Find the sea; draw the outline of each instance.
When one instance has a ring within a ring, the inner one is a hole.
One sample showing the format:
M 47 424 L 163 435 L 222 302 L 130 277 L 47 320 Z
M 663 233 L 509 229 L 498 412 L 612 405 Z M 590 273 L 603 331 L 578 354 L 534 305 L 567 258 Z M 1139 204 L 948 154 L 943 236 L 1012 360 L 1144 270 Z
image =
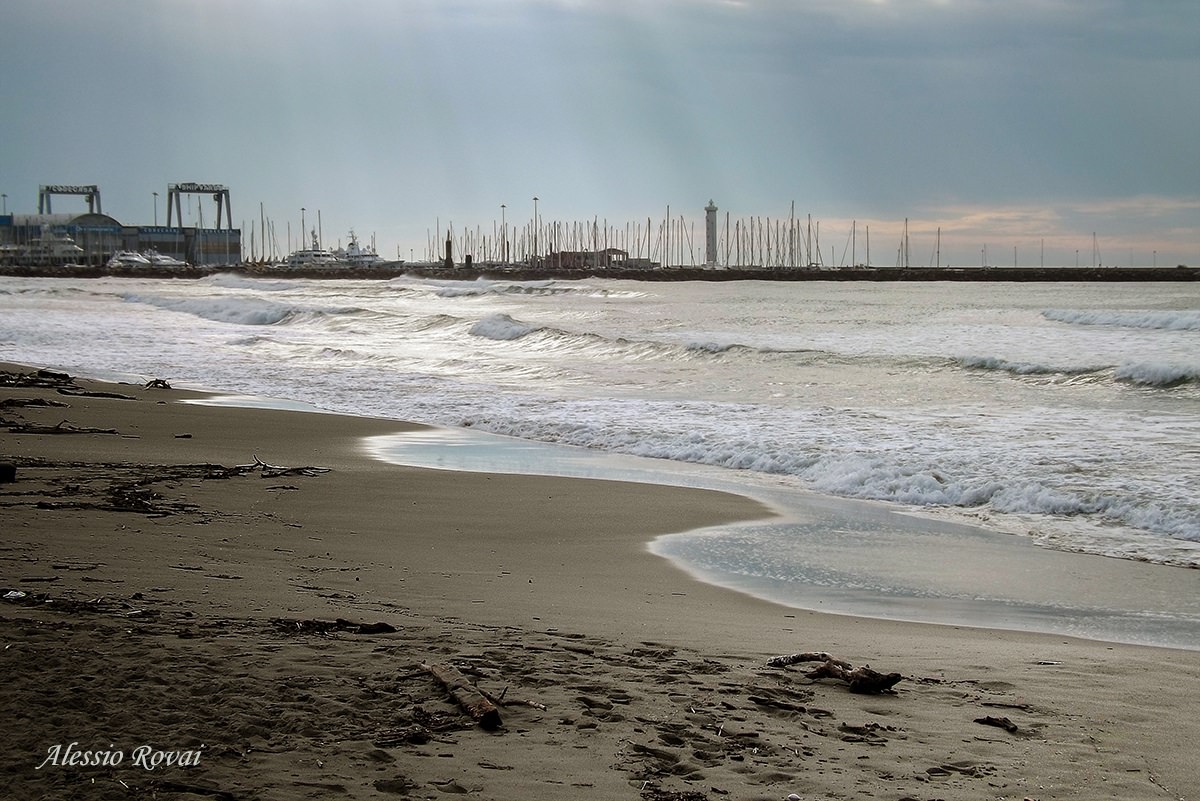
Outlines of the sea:
M 314 409 L 414 421 L 432 428 L 365 443 L 381 459 L 436 468 L 571 475 L 707 487 L 756 497 L 774 512 L 760 520 L 661 537 L 647 546 L 700 579 L 803 610 L 1068 634 L 1113 641 L 1200 649 L 1200 285 L 1193 283 L 640 282 L 611 280 L 317 280 L 249 277 L 232 273 L 194 279 L 0 277 L 0 359 L 102 378 L 219 390 L 223 403 Z

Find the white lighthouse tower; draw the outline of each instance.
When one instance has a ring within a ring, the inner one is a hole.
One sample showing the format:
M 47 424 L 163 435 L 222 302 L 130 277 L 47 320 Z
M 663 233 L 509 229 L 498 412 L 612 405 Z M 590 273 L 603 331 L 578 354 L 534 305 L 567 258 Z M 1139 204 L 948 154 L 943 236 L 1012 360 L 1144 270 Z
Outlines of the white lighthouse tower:
M 717 223 L 716 214 L 718 210 L 711 198 L 709 204 L 705 207 L 706 215 L 706 267 L 713 270 L 717 265 Z

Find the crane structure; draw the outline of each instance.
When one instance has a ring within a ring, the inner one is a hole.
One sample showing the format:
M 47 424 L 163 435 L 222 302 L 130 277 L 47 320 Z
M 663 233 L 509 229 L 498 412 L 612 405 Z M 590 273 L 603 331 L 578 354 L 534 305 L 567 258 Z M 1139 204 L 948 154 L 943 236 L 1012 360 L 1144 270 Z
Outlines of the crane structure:
M 51 199 L 53 195 L 82 195 L 87 198 L 89 213 L 102 213 L 100 191 L 98 185 L 41 185 L 39 189 L 39 215 L 52 214 L 52 208 Z
M 172 210 L 174 210 L 179 226 L 183 225 L 181 204 L 180 200 L 182 194 L 210 194 L 216 203 L 217 210 L 216 221 L 216 228 L 220 231 L 221 225 L 222 208 L 224 210 L 228 229 L 233 230 L 232 221 L 230 195 L 228 187 L 217 184 L 190 183 L 172 183 L 168 187 L 167 210 L 167 227 L 172 226 Z

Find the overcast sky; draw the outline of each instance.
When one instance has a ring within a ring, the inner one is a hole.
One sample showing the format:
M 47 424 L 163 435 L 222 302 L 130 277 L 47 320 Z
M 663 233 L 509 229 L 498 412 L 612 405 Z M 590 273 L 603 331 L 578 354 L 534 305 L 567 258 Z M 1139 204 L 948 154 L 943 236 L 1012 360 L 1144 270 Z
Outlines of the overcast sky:
M 1091 263 L 1094 231 L 1104 264 L 1200 264 L 1200 7 L 1194 0 L 315 0 L 6 0 L 0 6 L 0 186 L 10 212 L 35 212 L 40 183 L 99 184 L 105 211 L 128 225 L 153 222 L 155 190 L 163 223 L 167 183 L 198 180 L 230 186 L 235 227 L 257 223 L 261 202 L 284 250 L 288 224 L 297 239 L 303 206 L 310 227 L 319 208 L 326 246 L 353 228 L 388 256 L 421 257 L 435 225 L 492 230 L 493 221 L 529 222 L 536 196 L 543 221 L 607 220 L 613 226 L 683 214 L 700 225 L 710 197 L 731 221 L 796 216 L 820 222 L 823 260 L 840 260 L 854 220 L 859 261 L 868 225 L 874 263 L 894 263 L 905 219 L 909 218 L 911 264 L 929 264 L 940 226 L 943 263 L 979 264 L 986 246 L 990 263 L 1038 264 L 1044 246 L 1046 264 Z M 85 210 L 83 198 L 55 198 L 55 211 Z

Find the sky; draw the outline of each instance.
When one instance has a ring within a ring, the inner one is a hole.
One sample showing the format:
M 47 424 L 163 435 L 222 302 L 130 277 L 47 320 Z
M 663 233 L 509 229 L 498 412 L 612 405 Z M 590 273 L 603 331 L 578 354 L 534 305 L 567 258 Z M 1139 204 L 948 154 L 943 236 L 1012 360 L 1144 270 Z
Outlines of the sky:
M 873 264 L 895 264 L 907 221 L 910 264 L 1200 264 L 1200 1 L 1175 0 L 2 0 L 0 10 L 0 188 L 8 212 L 35 213 L 41 184 L 97 184 L 105 212 L 128 224 L 165 223 L 167 184 L 191 181 L 226 185 L 245 246 L 262 215 L 271 220 L 278 251 L 298 246 L 300 228 L 320 222 L 324 245 L 344 244 L 351 229 L 386 256 L 421 259 L 449 228 L 490 236 L 502 220 L 517 230 L 537 213 L 543 224 L 597 222 L 619 231 L 659 227 L 668 212 L 688 232 L 702 230 L 705 204 L 716 202 L 720 229 L 802 220 L 805 237 L 811 214 L 824 263 L 862 261 L 868 235 Z M 54 211 L 87 210 L 83 197 L 55 197 Z M 206 225 L 216 214 L 211 198 L 202 199 Z

